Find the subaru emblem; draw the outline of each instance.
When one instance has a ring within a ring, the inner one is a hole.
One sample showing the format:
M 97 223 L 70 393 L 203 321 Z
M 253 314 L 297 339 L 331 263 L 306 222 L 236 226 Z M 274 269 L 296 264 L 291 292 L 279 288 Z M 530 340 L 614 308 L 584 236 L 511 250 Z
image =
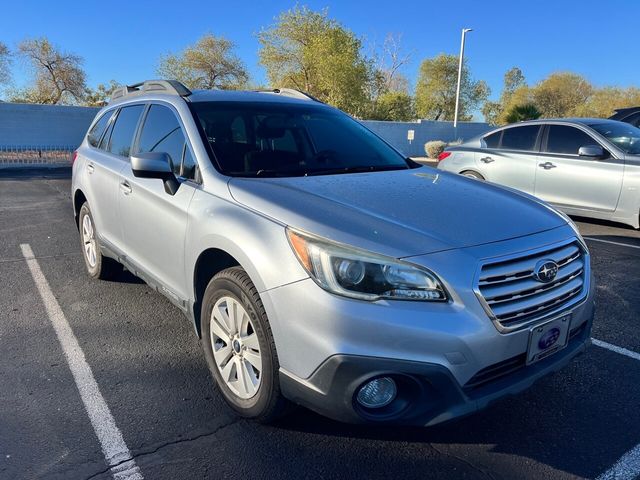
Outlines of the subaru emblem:
M 558 272 L 558 265 L 553 261 L 548 259 L 539 261 L 536 265 L 533 272 L 533 277 L 537 280 L 543 283 L 548 283 L 554 280 Z

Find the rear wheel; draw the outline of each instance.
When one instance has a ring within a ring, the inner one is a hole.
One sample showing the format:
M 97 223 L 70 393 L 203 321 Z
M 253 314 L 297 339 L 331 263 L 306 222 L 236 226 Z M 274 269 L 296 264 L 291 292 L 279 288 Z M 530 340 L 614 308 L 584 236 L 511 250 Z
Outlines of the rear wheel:
M 101 254 L 97 232 L 95 225 L 88 203 L 85 202 L 82 206 L 79 213 L 79 224 L 80 238 L 85 266 L 90 277 L 98 279 L 112 279 L 122 271 L 122 266 L 116 261 Z
M 460 173 L 462 174 L 461 175 L 479 180 L 485 180 L 485 178 L 483 176 L 476 172 L 472 171 L 464 171 Z
M 281 394 L 278 377 L 279 367 L 275 346 L 267 316 L 257 290 L 244 270 L 240 267 L 232 267 L 215 275 L 207 287 L 203 298 L 201 315 L 202 327 L 202 345 L 209 368 L 226 402 L 241 416 L 267 422 L 277 419 L 286 411 L 288 403 Z

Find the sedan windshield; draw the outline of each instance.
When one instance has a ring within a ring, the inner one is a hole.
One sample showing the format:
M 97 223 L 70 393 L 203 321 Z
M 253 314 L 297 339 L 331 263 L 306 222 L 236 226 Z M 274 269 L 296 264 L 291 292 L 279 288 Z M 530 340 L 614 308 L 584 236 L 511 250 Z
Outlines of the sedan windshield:
M 275 177 L 321 175 L 404 169 L 411 168 L 409 163 L 396 151 L 359 123 L 343 113 L 328 107 L 316 105 L 311 106 L 282 103 L 198 102 L 190 104 L 194 115 L 222 173 L 232 176 Z
M 621 122 L 605 122 L 607 123 L 590 124 L 589 127 L 595 130 L 616 146 L 628 154 L 640 154 L 640 129 L 629 124 Z

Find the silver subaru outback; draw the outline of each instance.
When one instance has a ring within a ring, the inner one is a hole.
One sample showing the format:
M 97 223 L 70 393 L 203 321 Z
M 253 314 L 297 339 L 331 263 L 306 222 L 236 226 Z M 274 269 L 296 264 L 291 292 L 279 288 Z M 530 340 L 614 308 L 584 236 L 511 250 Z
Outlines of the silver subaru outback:
M 257 92 L 193 91 L 174 81 L 149 81 L 115 91 L 112 101 L 99 112 L 77 152 L 73 167 L 72 198 L 87 270 L 91 278 L 111 278 L 125 267 L 166 297 L 191 319 L 222 397 L 241 415 L 267 422 L 278 417 L 292 404 L 301 404 L 324 415 L 344 422 L 431 425 L 473 412 L 503 396 L 523 390 L 545 374 L 558 370 L 588 346 L 593 317 L 593 286 L 588 249 L 568 217 L 527 194 L 418 165 L 403 156 L 351 117 L 302 93 L 284 89 Z

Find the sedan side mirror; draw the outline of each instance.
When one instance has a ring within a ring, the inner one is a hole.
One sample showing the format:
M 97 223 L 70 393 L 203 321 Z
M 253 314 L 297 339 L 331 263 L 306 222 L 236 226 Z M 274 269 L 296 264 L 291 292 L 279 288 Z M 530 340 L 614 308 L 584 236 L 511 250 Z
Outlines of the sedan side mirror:
M 603 159 L 607 157 L 607 154 L 603 148 L 599 145 L 587 145 L 579 148 L 578 155 L 582 157 L 592 158 L 597 159 Z
M 174 196 L 178 189 L 179 184 L 173 172 L 170 156 L 164 152 L 144 152 L 135 154 L 130 157 L 132 171 L 135 177 L 142 178 L 153 178 L 163 180 L 165 192 Z

